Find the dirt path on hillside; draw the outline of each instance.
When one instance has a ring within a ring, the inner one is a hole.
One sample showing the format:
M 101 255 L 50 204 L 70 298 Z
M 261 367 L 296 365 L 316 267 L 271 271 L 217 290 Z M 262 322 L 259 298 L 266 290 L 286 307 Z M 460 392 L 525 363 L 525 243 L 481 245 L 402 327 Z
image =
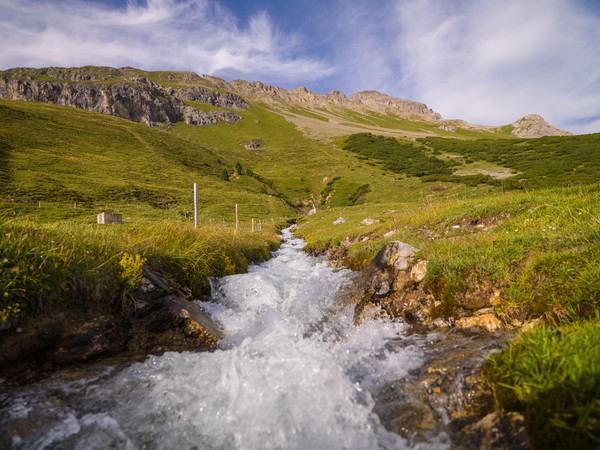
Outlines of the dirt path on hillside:
M 322 111 L 318 112 L 329 119 L 329 123 L 324 121 L 304 116 L 282 111 L 275 111 L 286 119 L 297 126 L 298 128 L 306 137 L 319 140 L 320 139 L 330 140 L 335 137 L 364 132 L 371 132 L 380 135 L 399 137 L 417 138 L 422 137 L 435 136 L 435 134 L 428 131 L 419 132 L 379 127 L 375 125 L 372 126 L 359 124 L 349 125 L 340 121 L 341 119 L 331 114 Z M 344 119 L 344 122 L 351 122 L 351 119 Z

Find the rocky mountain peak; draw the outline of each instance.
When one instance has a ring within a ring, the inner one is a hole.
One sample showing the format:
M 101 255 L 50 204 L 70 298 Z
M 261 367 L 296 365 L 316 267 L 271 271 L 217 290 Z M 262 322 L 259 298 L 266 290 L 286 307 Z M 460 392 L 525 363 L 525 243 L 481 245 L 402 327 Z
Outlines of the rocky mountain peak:
M 298 87 L 289 91 L 279 87 L 275 87 L 256 81 L 250 82 L 242 80 L 234 80 L 228 83 L 213 77 L 202 76 L 215 87 L 233 92 L 239 95 L 270 104 L 284 103 L 295 104 L 310 108 L 322 108 L 341 107 L 351 109 L 376 112 L 384 114 L 392 113 L 404 118 L 432 121 L 442 120 L 442 116 L 429 108 L 424 104 L 403 99 L 398 99 L 376 91 L 365 91 L 354 94 L 350 99 L 343 93 L 338 90 L 334 90 L 326 94 L 313 93 L 305 87 Z
M 156 122 L 168 123 L 182 119 L 188 124 L 203 125 L 219 121 L 236 122 L 242 118 L 231 111 L 201 111 L 185 103 L 192 101 L 202 102 L 221 108 L 245 109 L 250 107 L 250 102 L 264 102 L 288 117 L 293 117 L 294 106 L 332 112 L 334 117 L 345 110 L 366 113 L 391 114 L 409 120 L 434 122 L 438 128 L 447 132 L 454 132 L 459 128 L 493 132 L 499 131 L 504 127 L 493 127 L 470 124 L 461 120 L 444 120 L 440 114 L 427 107 L 424 103 L 393 97 L 375 90 L 367 90 L 353 94 L 350 98 L 338 90 L 333 90 L 325 95 L 313 92 L 303 86 L 290 90 L 256 81 L 235 80 L 228 82 L 220 78 L 208 75 L 200 76 L 192 72 L 172 71 L 149 72 L 129 67 L 116 68 L 100 66 L 86 66 L 77 68 L 17 68 L 0 71 L 0 98 L 35 101 L 70 106 L 120 117 L 152 125 Z M 530 114 L 512 123 L 512 135 L 524 138 L 571 135 L 572 133 L 553 127 L 539 115 Z
M 302 86 L 296 88 L 289 92 L 294 94 L 303 95 L 309 94 L 311 93 L 306 87 Z
M 512 134 L 522 138 L 536 138 L 546 136 L 565 136 L 574 135 L 571 132 L 559 129 L 551 125 L 542 117 L 536 114 L 531 114 L 523 117 L 512 123 L 511 126 L 514 127 Z
M 425 104 L 404 99 L 397 98 L 372 90 L 358 92 L 351 96 L 350 101 L 355 105 L 384 114 L 390 112 L 405 118 L 417 118 L 432 121 L 437 121 L 442 120 L 442 116 L 438 113 L 429 108 Z
M 346 95 L 338 90 L 334 90 L 325 95 L 327 96 L 326 97 L 335 103 L 344 104 L 348 104 L 349 100 Z

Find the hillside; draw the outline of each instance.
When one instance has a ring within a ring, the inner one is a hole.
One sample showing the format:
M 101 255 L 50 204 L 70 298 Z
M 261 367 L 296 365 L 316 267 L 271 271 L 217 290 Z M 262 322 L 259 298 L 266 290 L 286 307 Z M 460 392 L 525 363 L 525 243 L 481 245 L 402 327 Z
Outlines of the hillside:
M 292 208 L 328 208 L 366 202 L 412 201 L 431 195 L 441 199 L 458 195 L 481 196 L 491 186 L 498 189 L 593 183 L 597 167 L 596 136 L 554 137 L 532 140 L 517 139 L 510 134 L 541 127 L 549 133 L 559 133 L 538 116 L 529 116 L 506 127 L 496 129 L 469 125 L 461 121 L 446 121 L 423 104 L 393 98 L 371 91 L 355 94 L 350 99 L 338 92 L 322 95 L 300 88 L 290 91 L 256 82 L 227 81 L 185 72 L 149 72 L 131 68 L 86 67 L 82 68 L 14 69 L 0 73 L 0 95 L 31 101 L 2 101 L 2 132 L 4 193 L 11 205 L 59 202 L 73 205 L 79 201 L 79 211 L 68 212 L 77 215 L 86 205 L 111 204 L 114 209 L 147 207 L 151 216 L 161 208 L 173 217 L 189 217 L 191 178 L 203 186 L 201 206 L 209 220 L 232 220 L 232 203 L 246 203 L 243 214 L 278 217 L 297 214 Z M 357 140 L 359 136 L 388 136 L 388 140 L 369 142 Z M 32 99 L 79 108 L 43 106 Z M 242 164 L 243 174 L 234 173 L 236 162 Z M 381 154 L 381 142 L 392 145 Z M 103 115 L 82 112 L 78 109 L 90 109 Z M 153 127 L 137 125 L 130 121 L 142 122 Z M 105 117 L 112 114 L 128 121 Z M 222 180 L 224 171 L 231 181 Z
M 185 220 L 193 209 L 192 187 L 194 182 L 201 186 L 199 201 L 204 217 L 216 220 L 232 218 L 234 203 L 243 204 L 242 217 L 279 217 L 294 214 L 292 208 L 269 187 L 268 180 L 253 176 L 243 175 L 230 182 L 222 180 L 222 170 L 233 174 L 235 161 L 226 161 L 199 143 L 194 143 L 161 130 L 121 119 L 65 107 L 28 102 L 0 100 L 0 143 L 2 162 L 2 184 L 0 188 L 3 209 L 27 210 L 37 216 L 81 218 L 87 221 L 93 220 L 96 212 L 107 209 L 124 214 Z
M 180 304 L 210 293 L 209 278 L 248 271 L 248 264 L 269 258 L 280 240 L 279 229 L 292 219 L 298 223 L 295 233 L 307 239 L 306 251 L 329 257 L 330 264 L 362 271 L 353 287 L 354 321 L 385 317 L 408 322 L 417 328 L 452 333 L 535 331 L 523 335 L 534 343 L 497 353 L 486 370 L 499 402 L 507 409 L 521 412 L 541 449 L 549 435 L 568 443 L 573 435 L 584 445 L 599 437 L 597 400 L 598 372 L 561 373 L 552 388 L 564 393 L 550 406 L 534 407 L 546 395 L 535 378 L 540 362 L 528 353 L 533 348 L 561 347 L 577 336 L 575 346 L 557 363 L 542 355 L 543 364 L 581 368 L 576 356 L 597 326 L 600 301 L 600 134 L 568 137 L 538 116 L 528 116 L 504 127 L 485 127 L 442 118 L 425 105 L 369 91 L 347 97 L 337 91 L 323 96 L 300 88 L 289 91 L 255 82 L 231 81 L 184 72 L 148 72 L 130 68 L 87 67 L 76 69 L 15 69 L 0 73 L 0 110 L 0 334 L 0 361 L 32 369 L 46 362 L 61 364 L 132 350 L 145 352 L 205 348 L 217 339 L 181 312 Z M 123 226 L 96 226 L 96 215 L 103 210 L 123 214 Z M 408 245 L 412 252 L 406 266 L 390 265 L 399 241 Z M 195 229 L 192 224 L 192 183 L 199 184 L 200 227 Z M 529 376 L 534 380 L 523 389 L 518 384 Z M 48 329 L 54 334 L 50 344 L 44 336 Z M 516 360 L 527 367 L 510 368 Z

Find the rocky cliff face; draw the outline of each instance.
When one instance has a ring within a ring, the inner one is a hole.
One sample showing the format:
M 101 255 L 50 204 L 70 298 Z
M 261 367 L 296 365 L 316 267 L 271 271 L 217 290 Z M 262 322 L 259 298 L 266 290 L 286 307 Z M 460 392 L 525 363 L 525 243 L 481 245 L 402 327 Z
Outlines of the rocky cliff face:
M 242 80 L 234 80 L 230 82 L 214 77 L 203 75 L 204 79 L 219 89 L 224 89 L 271 104 L 284 103 L 297 105 L 310 108 L 321 108 L 342 107 L 353 110 L 378 112 L 384 114 L 389 112 L 404 118 L 431 121 L 437 121 L 442 120 L 442 115 L 428 108 L 425 104 L 403 99 L 396 98 L 374 91 L 367 91 L 356 93 L 349 99 L 345 94 L 335 90 L 325 95 L 309 91 L 304 86 L 288 91 L 279 87 L 270 86 L 257 81 L 249 82 Z
M 536 138 L 546 136 L 565 136 L 574 135 L 571 132 L 555 128 L 540 116 L 535 114 L 528 115 L 510 124 L 515 128 L 512 132 L 513 135 L 523 138 Z
M 374 91 L 364 91 L 355 94 L 350 98 L 350 102 L 355 105 L 362 107 L 366 109 L 382 113 L 386 113 L 390 112 L 405 118 L 417 117 L 429 121 L 437 121 L 442 120 L 442 116 L 438 113 L 429 108 L 425 104 L 402 99 L 396 98 Z
M 279 87 L 270 86 L 258 81 L 249 82 L 242 80 L 235 80 L 228 82 L 216 77 L 206 75 L 202 75 L 202 79 L 216 88 L 231 91 L 248 98 L 276 106 L 284 106 L 295 105 L 315 109 L 321 108 L 330 110 L 336 107 L 340 107 L 360 112 L 373 111 L 382 114 L 390 113 L 406 119 L 418 120 L 439 123 L 441 130 L 453 132 L 460 128 L 491 132 L 498 131 L 501 127 L 474 125 L 458 119 L 448 120 L 422 103 L 393 97 L 372 90 L 355 93 L 349 98 L 339 91 L 333 91 L 325 95 L 314 93 L 302 86 L 289 91 Z M 570 132 L 558 129 L 550 125 L 540 115 L 528 115 L 510 125 L 516 128 L 511 133 L 517 137 L 534 138 L 545 136 L 554 136 L 573 135 Z
M 365 91 L 356 93 L 349 98 L 338 90 L 325 94 L 314 93 L 302 86 L 290 91 L 256 81 L 235 80 L 228 82 L 216 77 L 188 72 L 147 72 L 129 67 L 119 68 L 86 66 L 78 68 L 11 69 L 0 73 L 0 98 L 35 101 L 63 105 L 98 112 L 152 125 L 156 122 L 170 123 L 180 119 L 190 125 L 208 125 L 222 121 L 234 123 L 242 119 L 232 111 L 205 111 L 186 105 L 185 101 L 199 101 L 221 108 L 234 109 L 250 108 L 250 103 L 244 99 L 266 103 L 285 113 L 295 106 L 313 109 L 329 110 L 334 113 L 337 107 L 359 112 L 390 113 L 405 119 L 425 121 L 437 123 L 440 129 L 451 132 L 461 128 L 493 132 L 501 128 L 475 125 L 459 120 L 446 120 L 439 114 L 422 103 L 392 97 L 376 91 Z M 528 115 L 511 124 L 513 135 L 525 138 L 568 135 L 572 133 L 552 127 L 539 115 Z M 149 79 L 156 79 L 174 87 L 165 87 Z
M 157 122 L 171 123 L 181 118 L 189 125 L 208 125 L 219 121 L 236 122 L 242 118 L 232 112 L 216 111 L 199 111 L 185 104 L 183 100 L 194 100 L 206 102 L 212 105 L 239 108 L 246 108 L 250 106 L 241 98 L 232 94 L 213 92 L 203 88 L 179 89 L 165 89 L 160 85 L 142 77 L 126 77 L 119 81 L 106 82 L 93 75 L 85 74 L 75 71 L 57 72 L 52 69 L 43 74 L 16 69 L 0 73 L 0 98 L 33 101 L 68 106 L 106 114 L 151 125 Z M 49 79 L 40 79 L 39 75 L 43 75 Z
M 240 109 L 245 108 L 249 108 L 250 106 L 242 97 L 228 92 L 218 92 L 200 87 L 193 87 L 188 89 L 167 89 L 167 92 L 171 95 L 179 99 L 189 101 L 198 101 L 225 108 L 235 108 Z

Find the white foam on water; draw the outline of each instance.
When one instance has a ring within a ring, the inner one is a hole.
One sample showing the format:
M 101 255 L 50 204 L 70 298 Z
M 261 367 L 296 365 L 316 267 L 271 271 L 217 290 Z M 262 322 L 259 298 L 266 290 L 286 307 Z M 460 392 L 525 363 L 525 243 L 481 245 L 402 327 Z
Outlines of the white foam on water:
M 102 436 L 116 448 L 277 449 L 354 449 L 403 448 L 407 445 L 399 436 L 384 429 L 375 413 L 371 392 L 388 382 L 401 377 L 422 363 L 422 351 L 416 346 L 385 346 L 389 339 L 398 339 L 404 329 L 403 324 L 390 322 L 366 323 L 357 327 L 353 325 L 351 308 L 332 315 L 336 307 L 335 293 L 351 278 L 350 271 L 330 269 L 325 260 L 308 256 L 301 251 L 304 242 L 284 229 L 285 242 L 270 261 L 251 268 L 248 274 L 229 276 L 214 282 L 212 302 L 204 306 L 223 326 L 227 336 L 220 342 L 220 349 L 211 353 L 170 353 L 151 357 L 116 374 L 93 380 L 71 405 L 67 418 L 46 429 L 35 443 L 48 446 L 62 441 L 65 448 L 77 448 L 84 442 L 95 443 Z

